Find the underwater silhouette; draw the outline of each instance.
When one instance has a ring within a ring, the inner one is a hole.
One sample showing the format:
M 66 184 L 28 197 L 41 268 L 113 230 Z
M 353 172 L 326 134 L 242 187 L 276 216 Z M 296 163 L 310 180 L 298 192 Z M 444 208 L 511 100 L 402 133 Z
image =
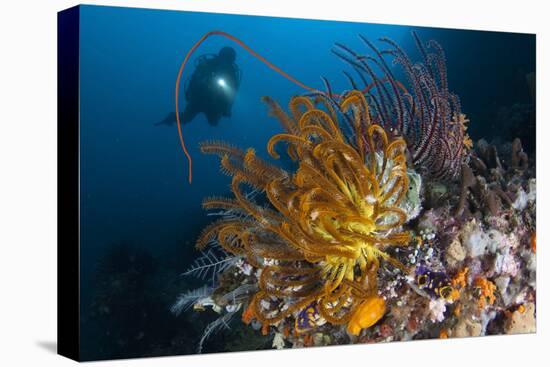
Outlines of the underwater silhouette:
M 236 53 L 234 49 L 230 47 L 224 47 L 216 54 L 206 54 L 199 57 L 195 64 L 195 69 L 185 86 L 185 97 L 186 103 L 184 111 L 179 113 L 181 123 L 190 123 L 199 113 L 204 113 L 210 125 L 217 125 L 221 117 L 230 117 L 234 100 L 240 84 L 241 76 L 241 72 L 236 63 Z M 156 126 L 163 125 L 173 125 L 177 121 L 175 112 L 171 112 L 166 118 L 155 124 Z
M 176 116 L 175 112 L 170 112 L 164 119 L 154 124 L 155 126 L 159 126 L 164 125 L 170 126 L 176 123 Z M 183 113 L 181 113 L 180 116 L 181 119 L 183 119 Z

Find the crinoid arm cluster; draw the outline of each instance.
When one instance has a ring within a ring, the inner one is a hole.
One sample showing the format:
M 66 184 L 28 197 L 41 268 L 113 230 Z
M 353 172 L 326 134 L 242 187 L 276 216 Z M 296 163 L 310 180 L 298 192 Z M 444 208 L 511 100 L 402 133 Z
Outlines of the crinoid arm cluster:
M 459 97 L 449 90 L 445 54 L 441 45 L 433 39 L 424 44 L 415 32 L 412 32 L 417 47 L 423 61 L 415 62 L 395 41 L 384 37 L 379 40 L 380 45 L 386 48 L 380 49 L 364 36 L 359 36 L 370 53 L 362 54 L 340 43 L 335 44 L 333 52 L 357 71 L 364 83 L 371 82 L 373 88 L 366 93 L 373 106 L 373 116 L 382 127 L 396 131 L 406 139 L 413 163 L 424 175 L 437 180 L 450 181 L 458 179 L 462 163 L 467 157 L 468 150 L 472 148 L 472 142 L 466 132 L 468 120 L 462 112 Z M 386 59 L 388 56 L 399 66 L 407 81 L 406 86 L 396 79 L 395 74 Z M 351 84 L 355 87 L 357 83 L 350 78 Z
M 290 101 L 290 115 L 270 98 L 264 98 L 272 115 L 278 118 L 286 131 L 271 138 L 266 146 L 271 158 L 278 159 L 283 146 L 295 164 L 295 170 L 289 171 L 258 157 L 253 149 L 243 150 L 223 142 L 207 142 L 201 145 L 202 153 L 219 155 L 222 171 L 232 177 L 231 187 L 233 198 L 207 198 L 203 204 L 205 209 L 219 209 L 232 213 L 204 228 L 197 247 L 202 248 L 214 241 L 230 254 L 241 256 L 258 271 L 258 290 L 249 301 L 248 312 L 265 327 L 298 318 L 305 309 L 312 306 L 317 316 L 312 322 L 341 325 L 350 323 L 348 330 L 352 335 L 375 323 L 385 313 L 384 300 L 378 293 L 377 279 L 380 266 L 402 268 L 402 264 L 388 254 L 387 248 L 406 245 L 410 239 L 409 233 L 401 229 L 408 216 L 399 206 L 407 192 L 409 184 L 406 162 L 406 142 L 401 138 L 388 136 L 384 128 L 371 122 L 368 104 L 360 91 L 351 91 L 337 101 L 321 96 L 314 98 L 299 96 Z M 353 133 L 343 133 L 346 127 Z M 253 199 L 249 192 L 257 192 Z

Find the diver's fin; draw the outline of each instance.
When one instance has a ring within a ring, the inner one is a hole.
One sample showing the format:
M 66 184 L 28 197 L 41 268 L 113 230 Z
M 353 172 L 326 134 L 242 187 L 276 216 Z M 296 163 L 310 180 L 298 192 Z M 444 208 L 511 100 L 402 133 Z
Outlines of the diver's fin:
M 170 112 L 164 119 L 154 124 L 154 126 L 158 126 L 165 125 L 169 126 L 173 125 L 177 123 L 176 115 L 175 112 Z M 192 120 L 196 114 L 196 112 L 194 112 L 193 116 L 188 120 L 186 120 L 188 117 L 185 112 L 180 112 L 179 115 L 180 116 L 180 120 L 182 123 L 186 123 Z
M 176 121 L 175 112 L 170 112 L 164 119 L 154 124 L 156 126 L 165 125 L 169 125 L 167 126 L 173 125 Z

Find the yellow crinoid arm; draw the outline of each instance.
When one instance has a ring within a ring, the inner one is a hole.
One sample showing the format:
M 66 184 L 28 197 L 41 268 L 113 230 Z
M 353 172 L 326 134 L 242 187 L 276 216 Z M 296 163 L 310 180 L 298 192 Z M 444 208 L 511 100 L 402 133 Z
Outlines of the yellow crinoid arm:
M 278 143 L 286 144 L 286 151 L 296 163 L 294 171 L 287 171 L 258 157 L 253 149 L 243 150 L 222 142 L 210 142 L 202 145 L 203 152 L 218 155 L 221 159 L 223 171 L 232 177 L 233 199 L 211 198 L 204 201 L 204 208 L 217 208 L 235 213 L 240 217 L 217 222 L 206 228 L 199 243 L 204 244 L 215 239 L 229 252 L 243 256 L 260 271 L 259 290 L 252 302 L 253 313 L 264 325 L 274 324 L 299 312 L 313 303 L 325 320 L 333 324 L 348 324 L 348 329 L 354 334 L 374 324 L 386 311 L 378 296 L 377 274 L 380 266 L 393 266 L 403 269 L 403 265 L 386 251 L 393 246 L 403 246 L 409 243 L 410 234 L 402 228 L 408 217 L 398 206 L 408 190 L 406 143 L 402 138 L 391 137 L 380 125 L 373 123 L 365 96 L 359 91 L 350 91 L 339 101 L 325 97 L 294 97 L 289 104 L 290 114 L 283 111 L 277 103 L 266 97 L 271 113 L 280 120 L 286 132 L 274 135 L 267 143 L 267 152 L 275 159 L 279 158 Z M 345 136 L 337 117 L 345 113 L 346 123 L 352 122 L 353 137 Z M 264 202 L 248 195 L 247 186 L 262 194 Z

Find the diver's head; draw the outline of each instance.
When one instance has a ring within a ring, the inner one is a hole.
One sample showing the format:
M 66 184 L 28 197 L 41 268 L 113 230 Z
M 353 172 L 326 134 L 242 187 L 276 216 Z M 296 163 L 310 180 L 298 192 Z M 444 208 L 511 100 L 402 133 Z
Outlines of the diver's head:
M 225 62 L 230 63 L 236 62 L 235 61 L 236 57 L 236 53 L 234 49 L 232 47 L 228 47 L 226 46 L 221 49 L 218 54 L 218 57 Z

